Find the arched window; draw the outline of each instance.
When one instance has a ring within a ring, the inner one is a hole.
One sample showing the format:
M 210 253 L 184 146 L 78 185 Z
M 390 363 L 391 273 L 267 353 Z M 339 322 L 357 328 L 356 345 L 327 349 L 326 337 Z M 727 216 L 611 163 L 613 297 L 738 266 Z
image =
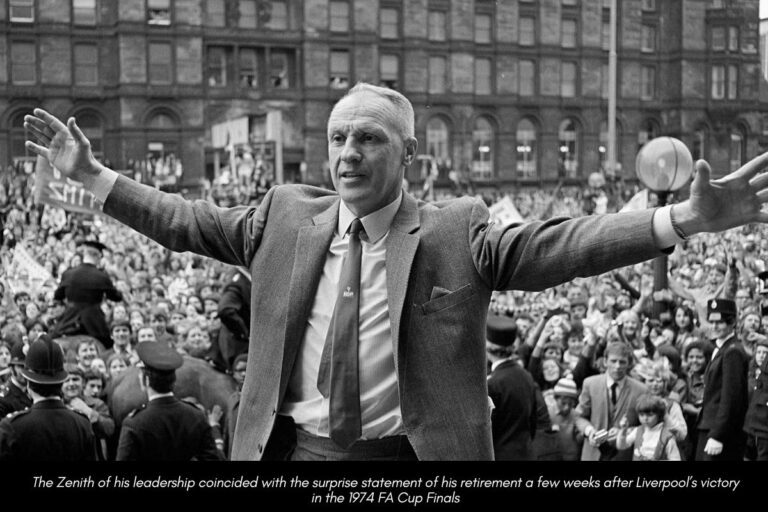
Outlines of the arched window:
M 638 151 L 648 142 L 653 139 L 660 135 L 660 130 L 659 126 L 657 122 L 651 119 L 647 119 L 642 123 L 638 132 Z
M 473 178 L 489 179 L 493 176 L 495 151 L 494 142 L 494 130 L 489 120 L 483 117 L 478 117 L 475 121 L 472 138 L 473 148 L 473 154 L 472 169 L 471 173 Z
M 517 124 L 516 137 L 516 163 L 517 177 L 524 179 L 536 178 L 538 174 L 537 169 L 537 135 L 535 125 L 528 119 L 523 119 Z
M 600 137 L 598 151 L 600 167 L 604 172 L 610 172 L 607 168 L 608 152 L 608 123 L 607 120 L 601 123 L 600 132 Z M 613 170 L 617 172 L 620 167 L 621 157 L 621 130 L 618 121 L 616 123 L 615 146 L 615 156 L 617 169 Z
M 176 128 L 177 124 L 174 118 L 168 114 L 163 112 L 159 112 L 152 115 L 149 119 L 148 123 L 148 127 L 153 128 L 165 129 L 172 128 Z
M 746 138 L 742 129 L 737 127 L 732 130 L 730 137 L 730 150 L 729 154 L 730 162 L 730 171 L 732 172 L 738 170 L 738 168 L 742 166 L 744 162 L 745 148 Z
M 706 159 L 708 147 L 708 131 L 705 126 L 701 126 L 694 131 L 692 158 L 693 157 L 694 161 L 700 159 Z
M 559 145 L 559 164 L 558 169 L 560 177 L 573 178 L 578 177 L 579 165 L 579 145 L 578 141 L 579 137 L 578 129 L 576 123 L 571 119 L 566 119 L 561 122 L 558 133 Z
M 451 162 L 449 144 L 449 131 L 446 123 L 440 117 L 433 117 L 428 123 L 426 129 L 426 153 L 431 156 L 438 170 L 440 178 L 446 178 L 451 166 Z
M 101 118 L 97 114 L 87 111 L 75 114 L 78 125 L 89 140 L 91 144 L 92 151 L 96 159 L 103 160 L 103 138 L 104 130 Z

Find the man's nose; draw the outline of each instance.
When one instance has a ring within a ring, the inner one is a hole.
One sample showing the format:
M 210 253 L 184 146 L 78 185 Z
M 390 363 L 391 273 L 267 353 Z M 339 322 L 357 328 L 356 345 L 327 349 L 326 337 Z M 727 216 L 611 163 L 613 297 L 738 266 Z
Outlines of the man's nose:
M 343 162 L 355 162 L 361 160 L 361 154 L 359 150 L 358 144 L 354 137 L 347 137 L 343 148 L 340 156 Z

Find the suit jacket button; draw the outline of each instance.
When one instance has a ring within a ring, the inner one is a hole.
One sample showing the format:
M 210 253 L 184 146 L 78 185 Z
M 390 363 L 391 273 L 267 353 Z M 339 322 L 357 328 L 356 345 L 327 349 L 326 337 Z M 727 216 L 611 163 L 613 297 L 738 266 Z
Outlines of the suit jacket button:
M 260 444 L 258 446 L 258 451 L 261 453 L 263 450 L 263 446 L 264 445 Z

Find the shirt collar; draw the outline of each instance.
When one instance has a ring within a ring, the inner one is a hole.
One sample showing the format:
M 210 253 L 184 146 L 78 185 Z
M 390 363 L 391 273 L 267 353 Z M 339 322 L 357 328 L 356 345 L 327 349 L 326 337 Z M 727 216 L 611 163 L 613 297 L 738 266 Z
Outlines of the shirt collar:
M 383 237 L 388 231 L 401 204 L 403 195 L 402 191 L 396 199 L 384 207 L 365 216 L 360 219 L 368 241 L 370 243 L 375 243 Z M 340 201 L 338 226 L 337 231 L 338 235 L 343 238 L 347 233 L 352 222 L 356 217 L 349 209 L 343 201 Z
M 622 389 L 623 385 L 626 380 L 626 377 L 618 381 L 614 381 L 606 372 L 606 379 L 607 387 L 609 390 L 614 382 L 617 384 L 617 389 Z

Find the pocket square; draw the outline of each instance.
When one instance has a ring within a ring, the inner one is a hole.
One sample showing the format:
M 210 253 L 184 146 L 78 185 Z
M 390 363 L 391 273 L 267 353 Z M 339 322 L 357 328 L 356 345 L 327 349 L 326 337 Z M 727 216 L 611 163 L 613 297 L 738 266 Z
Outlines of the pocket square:
M 438 286 L 434 286 L 431 292 L 430 299 L 431 300 L 447 295 L 453 292 L 452 291 Z

